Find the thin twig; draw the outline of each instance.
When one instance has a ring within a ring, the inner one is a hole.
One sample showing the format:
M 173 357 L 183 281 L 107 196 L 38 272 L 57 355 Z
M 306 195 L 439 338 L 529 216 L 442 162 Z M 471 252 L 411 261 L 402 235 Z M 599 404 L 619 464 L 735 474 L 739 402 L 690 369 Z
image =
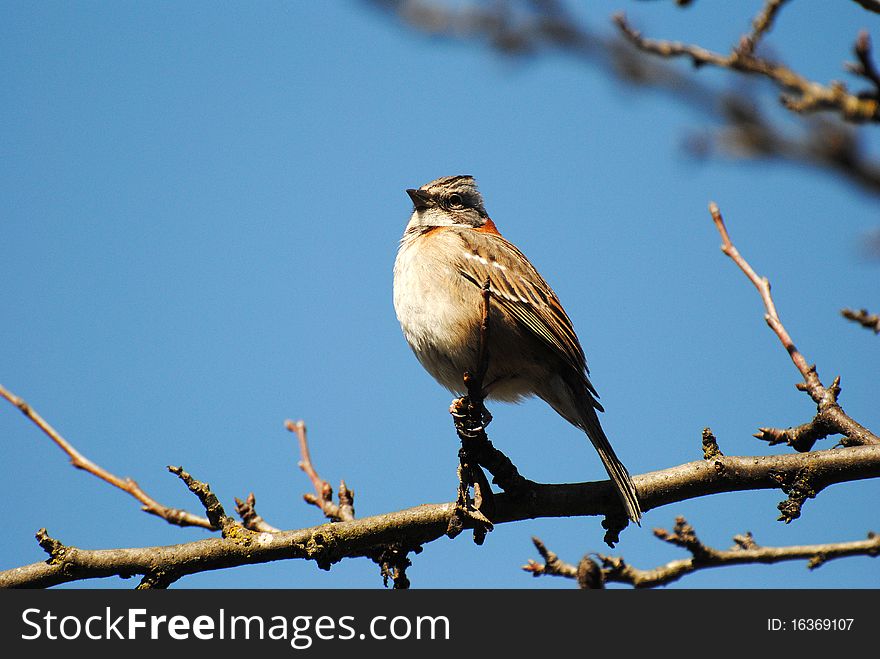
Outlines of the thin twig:
M 556 553 L 548 549 L 541 539 L 533 535 L 532 541 L 544 563 L 539 563 L 532 559 L 528 559 L 527 563 L 522 569 L 533 574 L 534 577 L 545 575 L 560 576 L 575 579 L 577 574 L 577 567 L 574 565 L 561 560 Z
M 849 320 L 853 321 L 868 329 L 872 330 L 876 334 L 880 333 L 880 314 L 870 314 L 866 309 L 856 310 L 846 308 L 841 311 L 841 315 Z
M 168 471 L 178 476 L 187 486 L 190 491 L 198 498 L 205 510 L 212 527 L 220 529 L 224 537 L 234 527 L 240 526 L 233 518 L 227 515 L 224 508 L 207 483 L 197 480 L 181 466 L 167 466 Z
M 333 490 L 329 483 L 319 476 L 313 465 L 309 450 L 306 426 L 302 420 L 295 421 L 285 420 L 285 428 L 297 436 L 300 454 L 299 468 L 308 476 L 315 490 L 315 494 L 308 493 L 302 496 L 305 501 L 320 508 L 326 517 L 333 521 L 350 521 L 354 519 L 353 492 L 347 488 L 344 481 L 341 482 L 339 492 L 339 504 L 333 503 Z
M 837 432 L 825 423 L 823 418 L 818 415 L 806 423 L 786 428 L 760 427 L 753 436 L 760 440 L 765 441 L 771 446 L 785 444 L 801 452 L 811 450 L 816 441 L 823 439 Z
M 873 84 L 876 90 L 880 92 L 880 72 L 873 60 L 872 53 L 872 45 L 869 33 L 862 29 L 857 38 L 854 47 L 854 51 L 859 63 L 850 63 L 847 67 L 851 72 L 864 78 Z
M 771 29 L 777 15 L 787 0 L 768 0 L 754 20 L 752 32 L 742 38 L 741 42 L 738 49 L 742 55 L 749 55 L 753 54 L 761 38 Z
M 308 476 L 315 490 L 315 494 L 308 493 L 303 496 L 305 501 L 321 509 L 325 516 L 334 523 L 355 522 L 354 492 L 348 488 L 344 480 L 340 482 L 338 494 L 338 504 L 333 503 L 333 493 L 329 483 L 320 477 L 312 461 L 309 449 L 305 423 L 301 421 L 286 420 L 285 427 L 297 435 L 300 451 L 301 459 L 298 465 Z M 408 553 L 420 553 L 422 549 L 420 543 L 408 543 L 397 538 L 395 541 L 381 544 L 362 552 L 363 556 L 367 557 L 378 565 L 385 585 L 391 580 L 394 589 L 408 589 L 411 585 L 406 571 L 411 565 Z M 319 562 L 319 566 L 329 568 L 329 563 Z
M 672 561 L 652 569 L 639 569 L 631 566 L 621 557 L 595 554 L 595 563 L 588 553 L 581 562 L 588 560 L 600 569 L 600 578 L 592 582 L 590 587 L 602 587 L 609 582 L 625 583 L 637 588 L 651 588 L 666 585 L 698 570 L 745 564 L 769 564 L 787 561 L 807 559 L 807 568 L 813 570 L 830 560 L 851 556 L 880 556 L 880 534 L 869 532 L 865 540 L 808 545 L 773 547 L 763 547 L 756 544 L 750 533 L 734 536 L 734 544 L 730 549 L 720 550 L 707 546 L 699 540 L 693 529 L 683 517 L 678 517 L 673 531 L 654 529 L 655 536 L 664 541 L 687 550 L 692 557 Z M 530 559 L 523 569 L 535 576 L 549 575 L 575 579 L 584 572 L 583 568 L 563 561 L 538 539 L 533 538 L 535 545 L 543 559 L 543 564 Z M 583 579 L 579 579 L 579 584 L 584 587 Z
M 0 396 L 14 405 L 64 452 L 70 459 L 72 466 L 85 471 L 129 494 L 141 503 L 143 511 L 162 518 L 168 522 L 182 527 L 195 526 L 213 530 L 217 529 L 207 518 L 196 515 L 181 509 L 165 507 L 145 493 L 132 478 L 120 478 L 90 460 L 83 455 L 25 401 L 0 385 Z
M 255 505 L 255 495 L 251 492 L 244 501 L 235 497 L 236 509 L 245 527 L 253 531 L 268 533 L 277 533 L 281 530 L 268 523 L 256 512 Z
M 823 416 L 823 422 L 836 433 L 844 435 L 842 442 L 845 446 L 865 444 L 880 444 L 880 438 L 847 415 L 836 401 L 839 390 L 839 378 L 831 388 L 826 388 L 819 378 L 815 365 L 809 364 L 800 351 L 796 347 L 791 337 L 781 321 L 771 294 L 771 287 L 768 279 L 757 274 L 732 243 L 720 211 L 716 203 L 710 202 L 709 209 L 713 220 L 722 239 L 722 252 L 732 259 L 757 289 L 765 306 L 765 320 L 777 336 L 805 381 L 797 386 L 808 393 L 817 405 L 819 415 Z
M 693 156 L 706 157 L 715 147 L 727 156 L 805 163 L 842 176 L 874 194 L 880 193 L 880 166 L 862 146 L 862 135 L 852 123 L 834 117 L 818 119 L 814 117 L 799 130 L 790 130 L 785 123 L 760 110 L 753 92 L 738 90 L 732 93 L 707 84 L 705 78 L 680 71 L 666 60 L 630 47 L 629 38 L 622 34 L 607 35 L 557 2 L 552 3 L 499 0 L 489 3 L 451 3 L 440 0 L 361 0 L 415 29 L 448 39 L 481 43 L 508 57 L 537 57 L 543 53 L 563 54 L 594 66 L 624 84 L 661 91 L 693 110 L 710 115 L 723 125 L 690 136 L 684 143 Z
M 614 16 L 614 20 L 624 37 L 641 51 L 666 58 L 686 57 L 697 67 L 708 65 L 764 77 L 772 81 L 779 87 L 795 94 L 795 96 L 782 96 L 781 101 L 790 110 L 801 113 L 835 109 L 843 119 L 853 122 L 880 122 L 880 101 L 871 95 L 851 94 L 843 83 L 835 80 L 826 86 L 808 79 L 787 66 L 755 56 L 754 49 L 758 41 L 769 28 L 783 3 L 779 0 L 768 0 L 753 23 L 753 31 L 744 37 L 738 46 L 726 55 L 709 50 L 700 46 L 671 41 L 648 39 L 630 25 L 622 12 Z
M 606 580 L 632 584 L 636 587 L 652 587 L 667 584 L 693 572 L 703 569 L 744 564 L 771 564 L 786 561 L 806 559 L 808 569 L 814 569 L 833 559 L 861 555 L 873 557 L 880 555 L 880 535 L 869 531 L 865 540 L 821 544 L 772 547 L 763 547 L 756 544 L 749 533 L 734 538 L 734 545 L 728 550 L 718 550 L 705 545 L 694 536 L 690 539 L 682 539 L 679 533 L 682 526 L 693 531 L 682 518 L 678 518 L 675 531 L 671 533 L 662 529 L 654 531 L 658 538 L 686 549 L 692 553 L 691 558 L 675 561 L 651 570 L 640 570 L 627 565 L 621 559 L 602 556 L 603 572 L 607 569 Z

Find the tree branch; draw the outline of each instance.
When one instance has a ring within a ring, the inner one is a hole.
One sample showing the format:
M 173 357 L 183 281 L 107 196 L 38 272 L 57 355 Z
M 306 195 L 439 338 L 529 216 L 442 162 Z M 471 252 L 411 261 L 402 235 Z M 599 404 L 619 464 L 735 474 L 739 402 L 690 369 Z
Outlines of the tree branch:
M 315 494 L 307 493 L 302 497 L 306 502 L 319 508 L 327 519 L 333 522 L 351 522 L 356 519 L 354 509 L 354 493 L 346 486 L 345 481 L 341 481 L 338 496 L 338 504 L 333 503 L 333 493 L 329 483 L 320 477 L 312 461 L 309 449 L 305 423 L 301 420 L 296 422 L 287 420 L 284 427 L 297 435 L 301 458 L 298 466 L 309 478 L 315 490 Z M 421 552 L 421 545 L 417 543 L 395 542 L 374 547 L 362 554 L 379 566 L 384 585 L 391 581 L 395 589 L 407 589 L 411 586 L 406 571 L 412 564 L 407 554 Z
M 880 535 L 870 532 L 865 540 L 809 545 L 774 547 L 762 547 L 756 544 L 750 533 L 734 536 L 734 546 L 727 550 L 718 550 L 703 544 L 683 517 L 677 517 L 673 532 L 655 528 L 654 534 L 662 540 L 685 549 L 691 553 L 691 558 L 672 561 L 653 569 L 638 569 L 625 562 L 623 558 L 596 554 L 595 562 L 588 553 L 577 567 L 563 561 L 537 538 L 532 539 L 543 560 L 543 564 L 530 559 L 523 569 L 535 576 L 549 575 L 577 579 L 582 588 L 603 588 L 607 582 L 625 583 L 637 588 L 650 588 L 666 585 L 698 570 L 745 564 L 769 564 L 786 561 L 807 559 L 807 568 L 812 570 L 833 559 L 861 555 L 873 557 L 880 555 Z M 586 562 L 593 563 L 593 571 L 599 574 L 586 584 L 582 576 L 587 570 L 582 566 Z
M 808 393 L 817 405 L 818 410 L 817 419 L 813 421 L 815 431 L 808 434 L 813 442 L 820 437 L 836 433 L 845 435 L 841 443 L 846 446 L 873 444 L 880 444 L 880 438 L 847 415 L 836 401 L 840 390 L 838 377 L 832 386 L 826 389 L 819 378 L 814 364 L 809 364 L 794 343 L 779 317 L 771 293 L 770 283 L 768 279 L 757 274 L 732 243 L 718 206 L 713 201 L 709 206 L 710 213 L 722 239 L 722 252 L 732 259 L 757 289 L 765 306 L 765 320 L 777 336 L 804 380 L 797 387 Z M 813 444 L 804 441 L 805 435 L 801 431 L 799 444 L 794 446 L 800 450 L 809 450 Z M 759 438 L 769 439 L 767 429 L 762 428 Z
M 841 315 L 849 320 L 853 321 L 868 329 L 872 330 L 876 334 L 880 333 L 880 314 L 870 314 L 866 309 L 856 310 L 846 308 L 841 311 Z
M 795 96 L 782 96 L 781 101 L 788 109 L 800 113 L 814 112 L 822 110 L 834 110 L 845 120 L 857 123 L 864 122 L 880 122 L 880 101 L 876 94 L 867 93 L 851 94 L 843 82 L 835 81 L 826 86 L 808 79 L 787 66 L 755 56 L 754 51 L 758 42 L 770 27 L 775 17 L 785 0 L 768 0 L 753 23 L 753 30 L 741 40 L 740 44 L 727 55 L 714 52 L 699 46 L 677 42 L 644 38 L 641 33 L 630 25 L 622 13 L 615 15 L 614 20 L 622 33 L 638 50 L 665 58 L 688 57 L 696 68 L 707 65 L 765 77 L 775 83 L 779 87 L 795 94 Z M 855 49 L 861 59 L 858 39 Z
M 212 491 L 209 485 L 194 478 L 180 466 L 167 466 L 168 471 L 178 476 L 187 486 L 190 491 L 198 498 L 205 510 L 212 528 L 220 529 L 225 538 L 235 528 L 243 528 L 231 517 L 227 515 L 224 508 L 217 497 Z
M 286 424 L 300 438 L 301 468 L 309 477 L 318 496 L 305 500 L 318 506 L 334 523 L 306 529 L 268 532 L 263 524 L 254 522 L 253 496 L 240 508 L 246 527 L 231 519 L 209 487 L 178 467 L 170 467 L 199 498 L 207 513 L 204 527 L 222 530 L 222 537 L 173 546 L 83 551 L 51 538 L 43 528 L 36 536 L 40 545 L 49 555 L 49 560 L 0 572 L 0 587 L 43 587 L 87 578 L 144 575 L 139 588 L 165 587 L 185 575 L 216 569 L 293 558 L 311 559 L 324 569 L 347 557 L 367 556 L 381 565 L 386 578 L 394 578 L 395 586 L 406 587 L 407 554 L 448 533 L 450 522 L 460 511 L 460 502 L 428 505 L 363 519 L 355 519 L 351 494 L 342 484 L 339 507 L 332 508 L 332 491 L 311 464 L 303 422 Z M 778 316 L 767 279 L 758 275 L 733 245 L 716 204 L 709 207 L 723 242 L 722 249 L 754 284 L 764 302 L 767 323 L 777 335 L 804 379 L 801 388 L 812 396 L 819 409 L 817 420 L 847 437 L 845 448 L 775 456 L 723 456 L 710 429 L 703 430 L 703 460 L 634 477 L 644 511 L 713 493 L 779 488 L 789 497 L 778 506 L 786 523 L 798 518 L 803 503 L 831 484 L 880 477 L 880 443 L 874 435 L 847 416 L 838 405 L 839 378 L 827 389 L 796 347 Z M 512 470 L 511 490 L 495 496 L 492 523 L 498 524 L 541 517 L 602 515 L 608 518 L 619 514 L 619 502 L 610 481 L 570 484 L 537 484 L 523 479 L 486 437 L 479 393 L 467 403 L 468 433 L 481 434 L 478 464 L 489 464 L 497 479 L 507 464 Z M 149 500 L 129 479 L 121 480 L 85 459 L 25 402 L 0 386 L 0 394 L 20 410 L 70 456 L 73 464 L 132 494 L 146 505 Z M 683 526 L 666 539 L 685 546 L 698 559 L 717 551 L 705 547 Z M 590 563 L 582 561 L 575 571 L 580 583 L 593 583 L 600 577 Z M 484 291 L 484 329 L 479 336 L 484 343 L 488 329 L 488 297 Z M 482 522 L 466 515 L 462 520 L 464 528 L 477 528 Z M 479 370 L 484 373 L 489 354 L 481 351 Z M 518 484 L 527 489 L 528 497 L 512 486 Z M 802 439 L 807 432 L 802 426 L 795 434 Z M 153 512 L 165 509 L 154 502 Z
M 875 91 L 880 91 L 880 74 L 873 60 L 871 39 L 869 33 L 864 30 L 859 33 L 854 46 L 854 53 L 858 59 L 858 63 L 849 63 L 846 68 L 856 75 L 862 77 L 874 86 Z
M 193 514 L 181 509 L 167 507 L 159 503 L 146 494 L 132 478 L 121 478 L 104 469 L 84 456 L 28 404 L 22 399 L 0 385 L 0 396 L 14 405 L 61 449 L 70 459 L 72 466 L 85 471 L 127 493 L 142 503 L 142 511 L 163 518 L 168 522 L 180 526 L 195 526 L 213 530 L 218 530 L 209 519 Z
M 350 521 L 355 518 L 354 509 L 354 493 L 348 489 L 344 481 L 340 482 L 338 505 L 333 502 L 333 490 L 329 483 L 319 476 L 313 465 L 309 451 L 306 426 L 302 420 L 296 421 L 286 420 L 285 425 L 286 429 L 295 434 L 297 438 L 301 457 L 298 466 L 309 477 L 316 494 L 306 494 L 302 496 L 305 501 L 319 508 L 327 518 L 333 521 Z
M 566 11 L 562 2 L 515 3 L 509 0 L 500 0 L 487 4 L 470 4 L 460 9 L 438 0 L 363 0 L 367 4 L 399 18 L 405 23 L 434 37 L 483 42 L 507 57 L 535 57 L 542 52 L 561 53 L 591 64 L 625 84 L 658 90 L 694 110 L 708 114 L 723 123 L 723 128 L 700 135 L 691 135 L 685 144 L 691 155 L 705 157 L 716 144 L 726 155 L 741 158 L 776 159 L 809 164 L 837 173 L 874 194 L 880 193 L 880 163 L 865 155 L 856 125 L 834 117 L 819 119 L 812 118 L 803 131 L 792 132 L 781 122 L 773 120 L 758 109 L 758 103 L 739 89 L 732 93 L 706 85 L 703 80 L 682 73 L 662 59 L 634 48 L 625 36 L 608 37 Z
M 245 527 L 253 531 L 264 533 L 275 533 L 281 530 L 268 523 L 256 512 L 255 505 L 255 495 L 251 492 L 244 501 L 235 497 L 236 509 Z
M 753 54 L 759 42 L 766 33 L 770 31 L 778 13 L 787 0 L 768 0 L 752 23 L 753 28 L 751 32 L 743 37 L 738 48 L 741 53 L 747 55 Z
M 44 587 L 90 578 L 154 574 L 159 567 L 176 578 L 199 572 L 293 558 L 314 560 L 324 570 L 346 557 L 367 556 L 378 547 L 422 545 L 445 535 L 455 503 L 425 505 L 372 517 L 271 534 L 250 532 L 176 545 L 122 549 L 88 550 L 60 544 L 54 559 L 0 572 L 0 587 Z M 696 497 L 725 492 L 762 489 L 789 489 L 807 475 L 815 493 L 833 484 L 880 476 L 880 446 L 873 445 L 770 456 L 721 456 L 636 476 L 634 480 L 645 511 Z M 535 484 L 530 498 L 496 494 L 495 524 L 545 517 L 608 515 L 619 510 L 619 503 L 610 480 L 575 484 Z

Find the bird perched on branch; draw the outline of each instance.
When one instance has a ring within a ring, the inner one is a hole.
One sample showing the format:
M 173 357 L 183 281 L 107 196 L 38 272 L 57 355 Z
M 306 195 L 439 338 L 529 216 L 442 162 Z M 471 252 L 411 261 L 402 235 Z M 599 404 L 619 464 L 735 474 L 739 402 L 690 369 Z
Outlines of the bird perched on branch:
M 596 449 L 630 519 L 638 523 L 641 512 L 635 487 L 624 465 L 618 459 L 599 422 L 597 411 L 604 411 L 589 377 L 585 356 L 571 322 L 554 292 L 524 255 L 513 244 L 501 236 L 484 207 L 483 200 L 471 175 L 441 177 L 416 189 L 406 190 L 415 207 L 400 243 L 394 269 L 394 304 L 405 338 L 424 368 L 442 385 L 459 396 L 464 394 L 463 374 L 477 367 L 483 307 L 483 285 L 488 281 L 490 295 L 488 352 L 489 360 L 482 386 L 485 398 L 513 402 L 532 395 L 540 397 L 569 422 L 585 432 Z

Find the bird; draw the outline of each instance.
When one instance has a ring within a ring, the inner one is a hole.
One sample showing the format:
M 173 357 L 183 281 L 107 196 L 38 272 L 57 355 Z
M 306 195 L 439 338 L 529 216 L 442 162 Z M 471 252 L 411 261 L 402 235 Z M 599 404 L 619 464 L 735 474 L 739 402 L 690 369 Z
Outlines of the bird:
M 585 355 L 571 321 L 553 290 L 521 251 L 502 236 L 484 208 L 483 198 L 472 175 L 443 176 L 416 189 L 406 189 L 414 207 L 399 244 L 393 271 L 393 304 L 405 338 L 421 365 L 441 385 L 458 396 L 466 393 L 462 374 L 477 372 L 481 325 L 484 313 L 483 290 L 488 282 L 489 299 L 488 363 L 483 381 L 483 395 L 489 400 L 516 402 L 534 396 L 542 399 L 564 419 L 584 432 L 596 449 L 629 519 L 638 524 L 642 515 L 637 492 L 627 469 L 614 452 L 596 413 L 604 410 L 590 380 Z

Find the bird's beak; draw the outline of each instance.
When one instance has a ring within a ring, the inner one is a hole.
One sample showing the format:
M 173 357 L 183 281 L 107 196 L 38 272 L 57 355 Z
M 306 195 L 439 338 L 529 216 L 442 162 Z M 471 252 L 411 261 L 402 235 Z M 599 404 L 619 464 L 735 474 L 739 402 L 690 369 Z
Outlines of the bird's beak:
M 421 210 L 430 206 L 430 197 L 428 193 L 422 190 L 416 189 L 407 189 L 406 192 L 414 203 L 416 210 Z

